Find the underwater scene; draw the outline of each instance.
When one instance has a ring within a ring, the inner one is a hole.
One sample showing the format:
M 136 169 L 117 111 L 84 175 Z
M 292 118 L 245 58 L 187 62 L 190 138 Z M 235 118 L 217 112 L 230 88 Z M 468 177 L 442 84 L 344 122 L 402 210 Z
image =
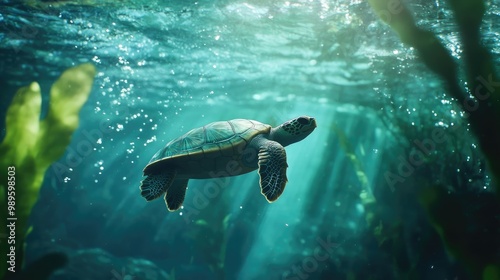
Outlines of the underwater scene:
M 500 3 L 496 0 L 344 0 L 92 1 L 0 0 L 0 189 L 0 280 L 252 280 L 256 279 L 297 280 L 373 280 L 377 279 L 500 280 Z

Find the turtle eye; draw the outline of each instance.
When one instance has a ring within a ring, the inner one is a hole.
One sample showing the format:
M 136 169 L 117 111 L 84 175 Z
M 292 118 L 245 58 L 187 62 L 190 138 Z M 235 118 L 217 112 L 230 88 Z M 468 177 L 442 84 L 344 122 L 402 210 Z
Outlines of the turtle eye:
M 299 124 L 303 125 L 307 125 L 309 122 L 309 120 L 303 117 L 299 117 L 297 120 Z

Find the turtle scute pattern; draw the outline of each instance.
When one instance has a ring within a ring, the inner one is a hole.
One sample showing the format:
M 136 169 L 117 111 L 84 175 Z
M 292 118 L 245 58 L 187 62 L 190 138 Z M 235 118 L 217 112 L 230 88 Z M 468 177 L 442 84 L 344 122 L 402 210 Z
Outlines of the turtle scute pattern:
M 301 129 L 303 125 L 305 125 L 309 123 L 309 120 L 305 118 L 301 117 L 300 118 L 289 121 L 285 123 L 281 126 L 284 130 L 293 135 L 298 135 L 302 133 Z
M 176 172 L 169 172 L 167 173 L 161 173 L 154 176 L 149 176 L 144 179 L 140 187 L 141 191 L 141 195 L 148 201 L 155 199 L 159 197 L 164 193 L 166 186 L 170 185 L 170 180 L 171 182 Z
M 278 147 L 274 146 L 277 145 L 272 143 L 265 149 L 259 149 L 259 172 L 261 180 L 262 194 L 271 202 L 277 199 L 283 192 L 286 184 L 288 180 L 286 174 L 286 170 L 288 166 L 286 162 L 286 154 L 280 152 Z M 272 160 L 271 159 L 272 156 L 277 157 Z
M 151 161 L 152 162 L 171 157 L 201 152 L 200 146 L 201 147 L 212 144 L 220 144 L 221 149 L 225 147 L 225 144 L 229 144 L 228 140 L 234 137 L 240 136 L 244 139 L 248 140 L 255 132 L 269 130 L 270 126 L 262 124 L 258 122 L 244 119 L 234 119 L 236 120 L 215 122 L 199 128 L 193 129 L 185 134 L 171 141 L 162 149 L 156 153 Z
M 205 126 L 204 127 L 204 131 L 206 135 L 206 143 L 217 143 L 226 140 L 235 134 L 231 125 L 228 121 L 224 121 L 222 122 L 217 122 L 209 124 Z

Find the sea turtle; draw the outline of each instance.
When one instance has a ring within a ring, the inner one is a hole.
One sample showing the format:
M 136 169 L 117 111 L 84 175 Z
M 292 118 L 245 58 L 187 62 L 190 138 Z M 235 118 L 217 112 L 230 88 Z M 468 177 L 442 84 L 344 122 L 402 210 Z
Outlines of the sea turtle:
M 168 143 L 154 155 L 143 171 L 145 177 L 142 181 L 140 188 L 142 196 L 148 201 L 155 199 L 165 193 L 164 198 L 169 211 L 176 211 L 183 203 L 189 179 L 203 179 L 233 176 L 247 173 L 259 169 L 261 192 L 269 202 L 273 202 L 282 194 L 287 181 L 286 172 L 287 166 L 286 155 L 284 147 L 301 140 L 308 136 L 317 126 L 314 117 L 302 116 L 286 122 L 275 128 L 254 120 L 242 119 L 214 122 L 192 130 Z

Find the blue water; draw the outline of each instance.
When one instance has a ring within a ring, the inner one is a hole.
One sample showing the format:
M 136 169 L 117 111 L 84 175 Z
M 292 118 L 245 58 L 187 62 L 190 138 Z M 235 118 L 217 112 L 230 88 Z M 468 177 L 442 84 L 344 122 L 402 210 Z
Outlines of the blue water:
M 17 88 L 35 80 L 41 83 L 45 112 L 50 86 L 65 68 L 91 61 L 98 69 L 91 95 L 81 112 L 81 122 L 65 155 L 47 172 L 38 202 L 32 214 L 33 231 L 28 240 L 26 262 L 32 261 L 50 251 L 64 251 L 71 260 L 66 268 L 55 273 L 51 279 L 346 279 L 403 279 L 391 255 L 379 247 L 366 224 L 367 205 L 360 196 L 375 197 L 382 216 L 390 225 L 400 224 L 403 234 L 399 239 L 410 262 L 418 262 L 419 279 L 465 279 L 465 270 L 449 260 L 443 245 L 424 256 L 419 242 L 434 234 L 414 196 L 419 185 L 439 182 L 450 187 L 450 191 L 491 192 L 490 177 L 484 167 L 484 158 L 458 107 L 446 92 L 440 81 L 423 65 L 415 51 L 402 43 L 394 32 L 377 18 L 365 1 L 312 0 L 308 1 L 124 1 L 93 4 L 88 1 L 3 1 L 0 6 L 0 86 L 2 91 L 1 118 Z M 183 209 L 170 214 L 161 198 L 148 203 L 141 197 L 139 189 L 143 169 L 154 154 L 168 142 L 192 129 L 216 121 L 245 117 L 275 126 L 300 115 L 316 117 L 318 127 L 307 139 L 287 147 L 289 183 L 280 199 L 270 205 L 260 193 L 258 172 L 222 180 L 191 180 Z M 419 26 L 435 32 L 459 64 L 462 54 L 458 31 L 445 1 L 417 1 L 410 5 Z M 458 127 L 447 132 L 447 141 L 436 145 L 424 164 L 418 166 L 401 182 L 389 183 L 387 173 L 398 174 L 399 165 L 420 142 L 430 139 L 432 128 Z M 484 44 L 489 48 L 496 62 L 500 61 L 500 9 L 496 1 L 489 1 L 482 28 Z M 215 195 L 208 194 L 216 184 Z

